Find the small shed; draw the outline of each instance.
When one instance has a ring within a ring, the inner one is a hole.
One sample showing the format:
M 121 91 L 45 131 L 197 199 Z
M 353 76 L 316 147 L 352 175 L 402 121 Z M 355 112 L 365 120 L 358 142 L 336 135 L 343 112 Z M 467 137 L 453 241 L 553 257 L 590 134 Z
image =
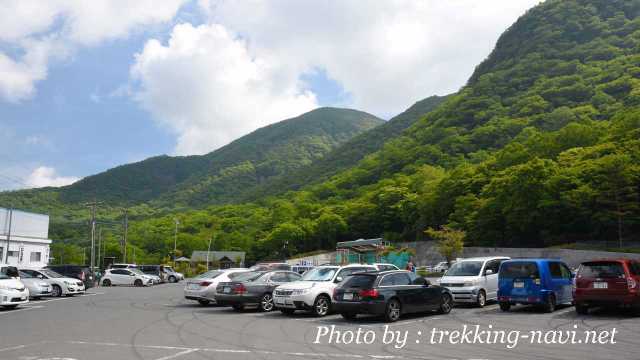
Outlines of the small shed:
M 193 263 L 202 263 L 207 264 L 207 258 L 209 262 L 209 266 L 216 264 L 222 269 L 236 267 L 244 267 L 245 261 L 245 252 L 239 251 L 210 251 L 207 257 L 207 251 L 193 251 L 190 261 Z
M 373 263 L 378 262 L 378 252 L 388 246 L 388 242 L 386 242 L 381 238 L 375 238 L 373 239 L 361 239 L 350 241 L 338 242 L 336 245 L 336 261 L 338 264 L 361 263 Z

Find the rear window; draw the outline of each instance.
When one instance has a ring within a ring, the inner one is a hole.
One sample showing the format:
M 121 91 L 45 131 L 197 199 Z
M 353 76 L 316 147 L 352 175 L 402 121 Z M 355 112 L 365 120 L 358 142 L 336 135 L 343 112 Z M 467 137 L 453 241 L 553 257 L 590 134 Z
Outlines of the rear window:
M 621 263 L 617 262 L 590 262 L 588 263 L 583 263 L 580 267 L 578 272 L 580 277 L 593 278 L 624 278 L 625 274 L 624 269 Z
M 355 275 L 348 277 L 342 287 L 347 288 L 371 288 L 377 276 L 365 275 Z
M 515 262 L 513 263 L 503 263 L 500 269 L 500 277 L 507 278 L 539 278 L 539 272 L 537 264 L 533 262 Z
M 265 274 L 264 272 L 241 272 L 237 273 L 231 274 L 228 277 L 234 281 L 239 282 L 248 281 L 252 281 L 256 279 Z

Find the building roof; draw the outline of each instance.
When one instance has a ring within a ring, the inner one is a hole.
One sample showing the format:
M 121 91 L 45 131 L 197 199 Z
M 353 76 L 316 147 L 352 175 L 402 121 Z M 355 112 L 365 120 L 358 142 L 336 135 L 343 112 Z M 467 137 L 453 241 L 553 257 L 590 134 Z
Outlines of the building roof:
M 219 261 L 225 257 L 235 262 L 237 258 L 240 258 L 240 262 L 244 264 L 245 256 L 245 252 L 239 251 L 210 251 L 209 254 L 209 261 Z M 191 256 L 191 262 L 203 262 L 207 261 L 207 251 L 194 251 Z
M 175 260 L 177 262 L 188 262 L 191 260 L 188 258 L 184 257 L 180 257 Z

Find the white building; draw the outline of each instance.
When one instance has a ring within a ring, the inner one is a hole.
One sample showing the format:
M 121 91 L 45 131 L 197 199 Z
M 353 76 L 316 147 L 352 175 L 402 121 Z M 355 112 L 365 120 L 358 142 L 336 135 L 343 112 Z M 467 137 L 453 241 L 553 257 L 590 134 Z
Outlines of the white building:
M 6 264 L 15 266 L 36 267 L 42 267 L 47 265 L 49 260 L 49 248 L 52 241 L 48 239 L 49 219 L 48 215 L 37 214 L 14 210 L 0 208 L 0 264 Z

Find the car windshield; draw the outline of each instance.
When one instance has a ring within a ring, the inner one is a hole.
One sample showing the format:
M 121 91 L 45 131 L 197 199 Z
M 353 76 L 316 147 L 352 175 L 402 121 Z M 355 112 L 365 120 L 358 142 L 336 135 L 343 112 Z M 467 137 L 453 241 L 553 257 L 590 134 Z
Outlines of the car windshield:
M 249 272 L 245 272 L 239 273 L 235 276 L 233 277 L 233 281 L 242 282 L 247 282 L 256 280 L 258 278 L 264 274 L 264 272 L 255 272 L 251 271 Z
M 479 276 L 483 263 L 482 261 L 462 261 L 457 263 L 456 263 L 446 272 L 445 276 Z
M 580 277 L 593 278 L 624 278 L 625 274 L 624 269 L 621 263 L 617 262 L 593 262 L 591 263 L 583 263 L 580 267 L 578 272 Z
M 213 270 L 206 272 L 197 276 L 196 278 L 203 279 L 213 279 L 217 277 L 223 273 L 222 271 L 216 270 Z
M 331 281 L 338 268 L 328 267 L 322 268 L 315 268 L 306 272 L 303 276 L 301 280 L 306 281 Z
M 164 268 L 165 272 L 172 273 L 176 272 L 170 267 L 165 266 Z
M 64 276 L 54 271 L 45 269 L 40 271 L 41 273 L 50 278 L 63 278 Z
M 500 269 L 500 278 L 540 278 L 537 264 L 533 262 L 514 262 L 512 263 L 503 263 Z

